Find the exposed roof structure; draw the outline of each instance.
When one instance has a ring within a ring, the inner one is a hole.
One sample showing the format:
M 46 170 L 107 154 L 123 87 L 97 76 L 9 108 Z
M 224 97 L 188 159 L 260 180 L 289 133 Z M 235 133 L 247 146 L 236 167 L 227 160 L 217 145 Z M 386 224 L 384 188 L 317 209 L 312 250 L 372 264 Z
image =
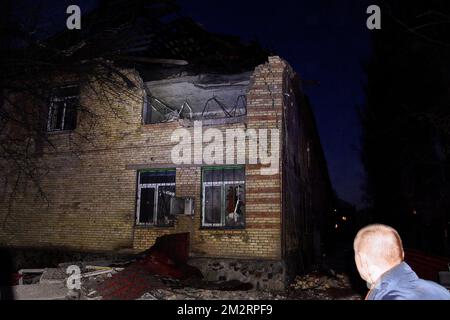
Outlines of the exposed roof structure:
M 147 95 L 148 110 L 145 121 L 152 122 L 170 121 L 175 119 L 238 118 L 246 114 L 246 91 L 249 84 L 251 72 L 255 66 L 265 62 L 270 53 L 255 43 L 245 44 L 237 37 L 214 34 L 207 31 L 190 18 L 182 17 L 178 14 L 178 8 L 173 0 L 118 0 L 114 1 L 102 1 L 98 8 L 83 18 L 83 28 L 78 31 L 66 31 L 50 39 L 53 46 L 64 52 L 68 59 L 80 61 L 97 57 L 114 62 L 119 65 L 132 66 L 138 70 L 145 84 Z
M 250 79 L 251 73 L 247 72 L 242 74 L 230 75 L 220 75 L 202 74 L 195 76 L 191 76 L 179 77 L 157 81 L 146 82 L 146 88 L 148 95 L 148 102 L 154 110 L 161 114 L 169 114 L 173 111 L 177 111 L 182 118 L 195 119 L 237 117 L 246 115 L 246 94 Z

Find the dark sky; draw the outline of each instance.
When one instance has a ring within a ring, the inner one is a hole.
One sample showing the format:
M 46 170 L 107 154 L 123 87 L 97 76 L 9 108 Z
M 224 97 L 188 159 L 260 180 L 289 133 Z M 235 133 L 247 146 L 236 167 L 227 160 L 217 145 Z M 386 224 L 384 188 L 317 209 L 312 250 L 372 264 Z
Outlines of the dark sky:
M 258 39 L 262 44 L 271 48 L 290 63 L 303 79 L 320 81 L 319 85 L 304 87 L 313 107 L 331 178 L 333 185 L 339 196 L 348 201 L 357 204 L 361 203 L 361 187 L 364 177 L 364 172 L 359 158 L 360 138 L 360 128 L 356 108 L 364 104 L 363 84 L 366 78 L 361 65 L 370 55 L 370 31 L 366 27 L 366 10 L 369 4 L 366 0 L 285 0 L 270 1 L 229 0 L 179 0 L 183 14 L 192 17 L 209 31 L 237 35 L 245 39 Z M 60 24 L 65 25 L 65 8 L 71 4 L 79 4 L 83 13 L 95 6 L 96 1 L 82 0 L 75 1 L 59 0 L 41 0 L 41 4 L 48 16 L 45 20 L 49 25 Z
M 370 31 L 366 27 L 366 9 L 371 4 L 363 0 L 287 0 L 265 1 L 223 0 L 206 1 L 196 0 L 179 0 L 185 14 L 191 16 L 209 31 L 238 35 L 246 39 L 258 39 L 261 43 L 270 47 L 290 63 L 303 79 L 320 81 L 320 85 L 304 87 L 313 107 L 331 178 L 334 187 L 340 197 L 355 204 L 361 204 L 361 187 L 364 177 L 364 172 L 359 158 L 360 138 L 360 127 L 356 108 L 364 104 L 363 84 L 365 80 L 362 64 L 370 54 Z

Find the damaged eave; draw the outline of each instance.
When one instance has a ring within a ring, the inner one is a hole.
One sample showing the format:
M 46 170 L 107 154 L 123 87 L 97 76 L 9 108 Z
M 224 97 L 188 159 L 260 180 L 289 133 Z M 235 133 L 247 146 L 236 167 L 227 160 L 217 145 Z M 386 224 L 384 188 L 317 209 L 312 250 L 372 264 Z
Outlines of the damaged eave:
M 241 116 L 224 118 L 212 119 L 206 119 L 202 120 L 202 126 L 215 126 L 228 125 L 240 123 L 245 123 L 247 122 L 247 118 L 246 114 Z M 180 125 L 184 127 L 189 128 L 194 126 L 194 121 L 186 119 L 180 119 L 179 121 Z
M 189 65 L 189 62 L 185 60 L 175 59 L 154 58 L 142 57 L 126 56 L 125 56 L 117 58 L 120 61 L 136 62 L 140 63 L 157 64 L 166 65 L 185 66 Z

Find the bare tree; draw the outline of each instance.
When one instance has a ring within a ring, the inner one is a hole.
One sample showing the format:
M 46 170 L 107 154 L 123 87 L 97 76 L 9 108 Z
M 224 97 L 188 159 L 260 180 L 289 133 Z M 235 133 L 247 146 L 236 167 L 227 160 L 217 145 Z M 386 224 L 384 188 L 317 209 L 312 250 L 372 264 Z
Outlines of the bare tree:
M 39 25 L 42 15 L 39 5 L 28 7 L 27 17 L 17 6 L 17 1 L 7 0 L 1 2 L 0 41 L 0 174 L 1 183 L 0 198 L 10 209 L 20 189 L 31 183 L 37 197 L 50 204 L 41 182 L 52 169 L 43 156 L 47 149 L 57 150 L 48 131 L 70 129 L 73 124 L 73 117 L 77 119 L 76 129 L 66 136 L 70 152 L 76 157 L 87 146 L 97 141 L 94 137 L 102 135 L 102 119 L 108 112 L 120 121 L 127 121 L 122 101 L 133 99 L 144 104 L 146 94 L 143 82 L 144 75 L 164 68 L 160 66 L 170 66 L 170 72 L 175 73 L 187 70 L 198 72 L 214 70 L 218 72 L 241 72 L 265 62 L 269 53 L 256 42 L 245 44 L 237 37 L 209 33 L 191 19 L 179 15 L 176 0 L 125 0 L 101 1 L 98 8 L 82 16 L 82 30 L 64 30 L 65 22 L 60 32 L 42 32 Z M 54 110 L 58 103 L 65 105 L 63 116 Z M 81 88 L 82 94 L 79 99 L 71 99 L 77 95 L 75 87 Z M 3 219 L 3 228 L 12 217 L 8 214 Z
M 123 118 L 123 108 L 119 102 L 128 99 L 144 100 L 140 80 L 135 73 L 127 71 L 129 57 L 118 51 L 118 47 L 133 24 L 133 10 L 138 5 L 165 4 L 164 8 L 155 13 L 155 19 L 177 9 L 171 1 L 115 1 L 120 5 L 126 5 L 129 10 L 118 10 L 103 2 L 99 9 L 84 19 L 83 32 L 62 31 L 53 36 L 42 39 L 39 29 L 39 18 L 42 14 L 38 5 L 31 8 L 26 18 L 18 18 L 19 13 L 23 14 L 18 3 L 10 0 L 2 2 L 0 26 L 0 176 L 2 188 L 0 198 L 8 207 L 8 213 L 3 219 L 1 227 L 6 228 L 11 217 L 10 209 L 18 192 L 30 182 L 37 191 L 36 196 L 49 203 L 41 182 L 51 169 L 42 156 L 44 148 L 58 149 L 49 137 L 51 116 L 55 118 L 57 129 L 63 130 L 69 125 L 61 117 L 68 119 L 68 108 L 65 115 L 53 113 L 51 101 L 60 89 L 69 84 L 76 84 L 75 88 L 82 88 L 83 98 L 73 99 L 70 103 L 72 117 L 78 119 L 77 128 L 82 126 L 83 130 L 74 130 L 68 135 L 70 152 L 76 157 L 86 144 L 93 143 L 92 136 L 100 134 L 101 127 L 97 125 L 107 111 L 119 119 Z M 96 42 L 95 36 L 99 37 L 109 32 L 116 33 L 110 41 Z M 93 101 L 98 101 L 95 111 L 89 104 Z M 111 23 L 111 28 L 119 21 L 119 28 L 108 29 Z M 98 110 L 99 106 L 105 110 Z

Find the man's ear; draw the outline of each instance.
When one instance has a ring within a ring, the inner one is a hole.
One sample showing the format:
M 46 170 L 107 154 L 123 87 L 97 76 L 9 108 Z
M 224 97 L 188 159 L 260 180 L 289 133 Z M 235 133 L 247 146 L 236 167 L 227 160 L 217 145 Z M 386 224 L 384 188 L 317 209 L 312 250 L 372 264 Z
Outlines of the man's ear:
M 358 253 L 361 266 L 363 269 L 368 271 L 369 269 L 369 262 L 366 254 L 362 253 Z
M 403 250 L 402 251 L 402 262 L 404 260 L 405 256 L 405 254 Z
M 357 264 L 360 264 L 361 260 L 361 258 L 359 252 L 356 252 L 355 250 L 354 257 L 355 255 L 355 260 Z

